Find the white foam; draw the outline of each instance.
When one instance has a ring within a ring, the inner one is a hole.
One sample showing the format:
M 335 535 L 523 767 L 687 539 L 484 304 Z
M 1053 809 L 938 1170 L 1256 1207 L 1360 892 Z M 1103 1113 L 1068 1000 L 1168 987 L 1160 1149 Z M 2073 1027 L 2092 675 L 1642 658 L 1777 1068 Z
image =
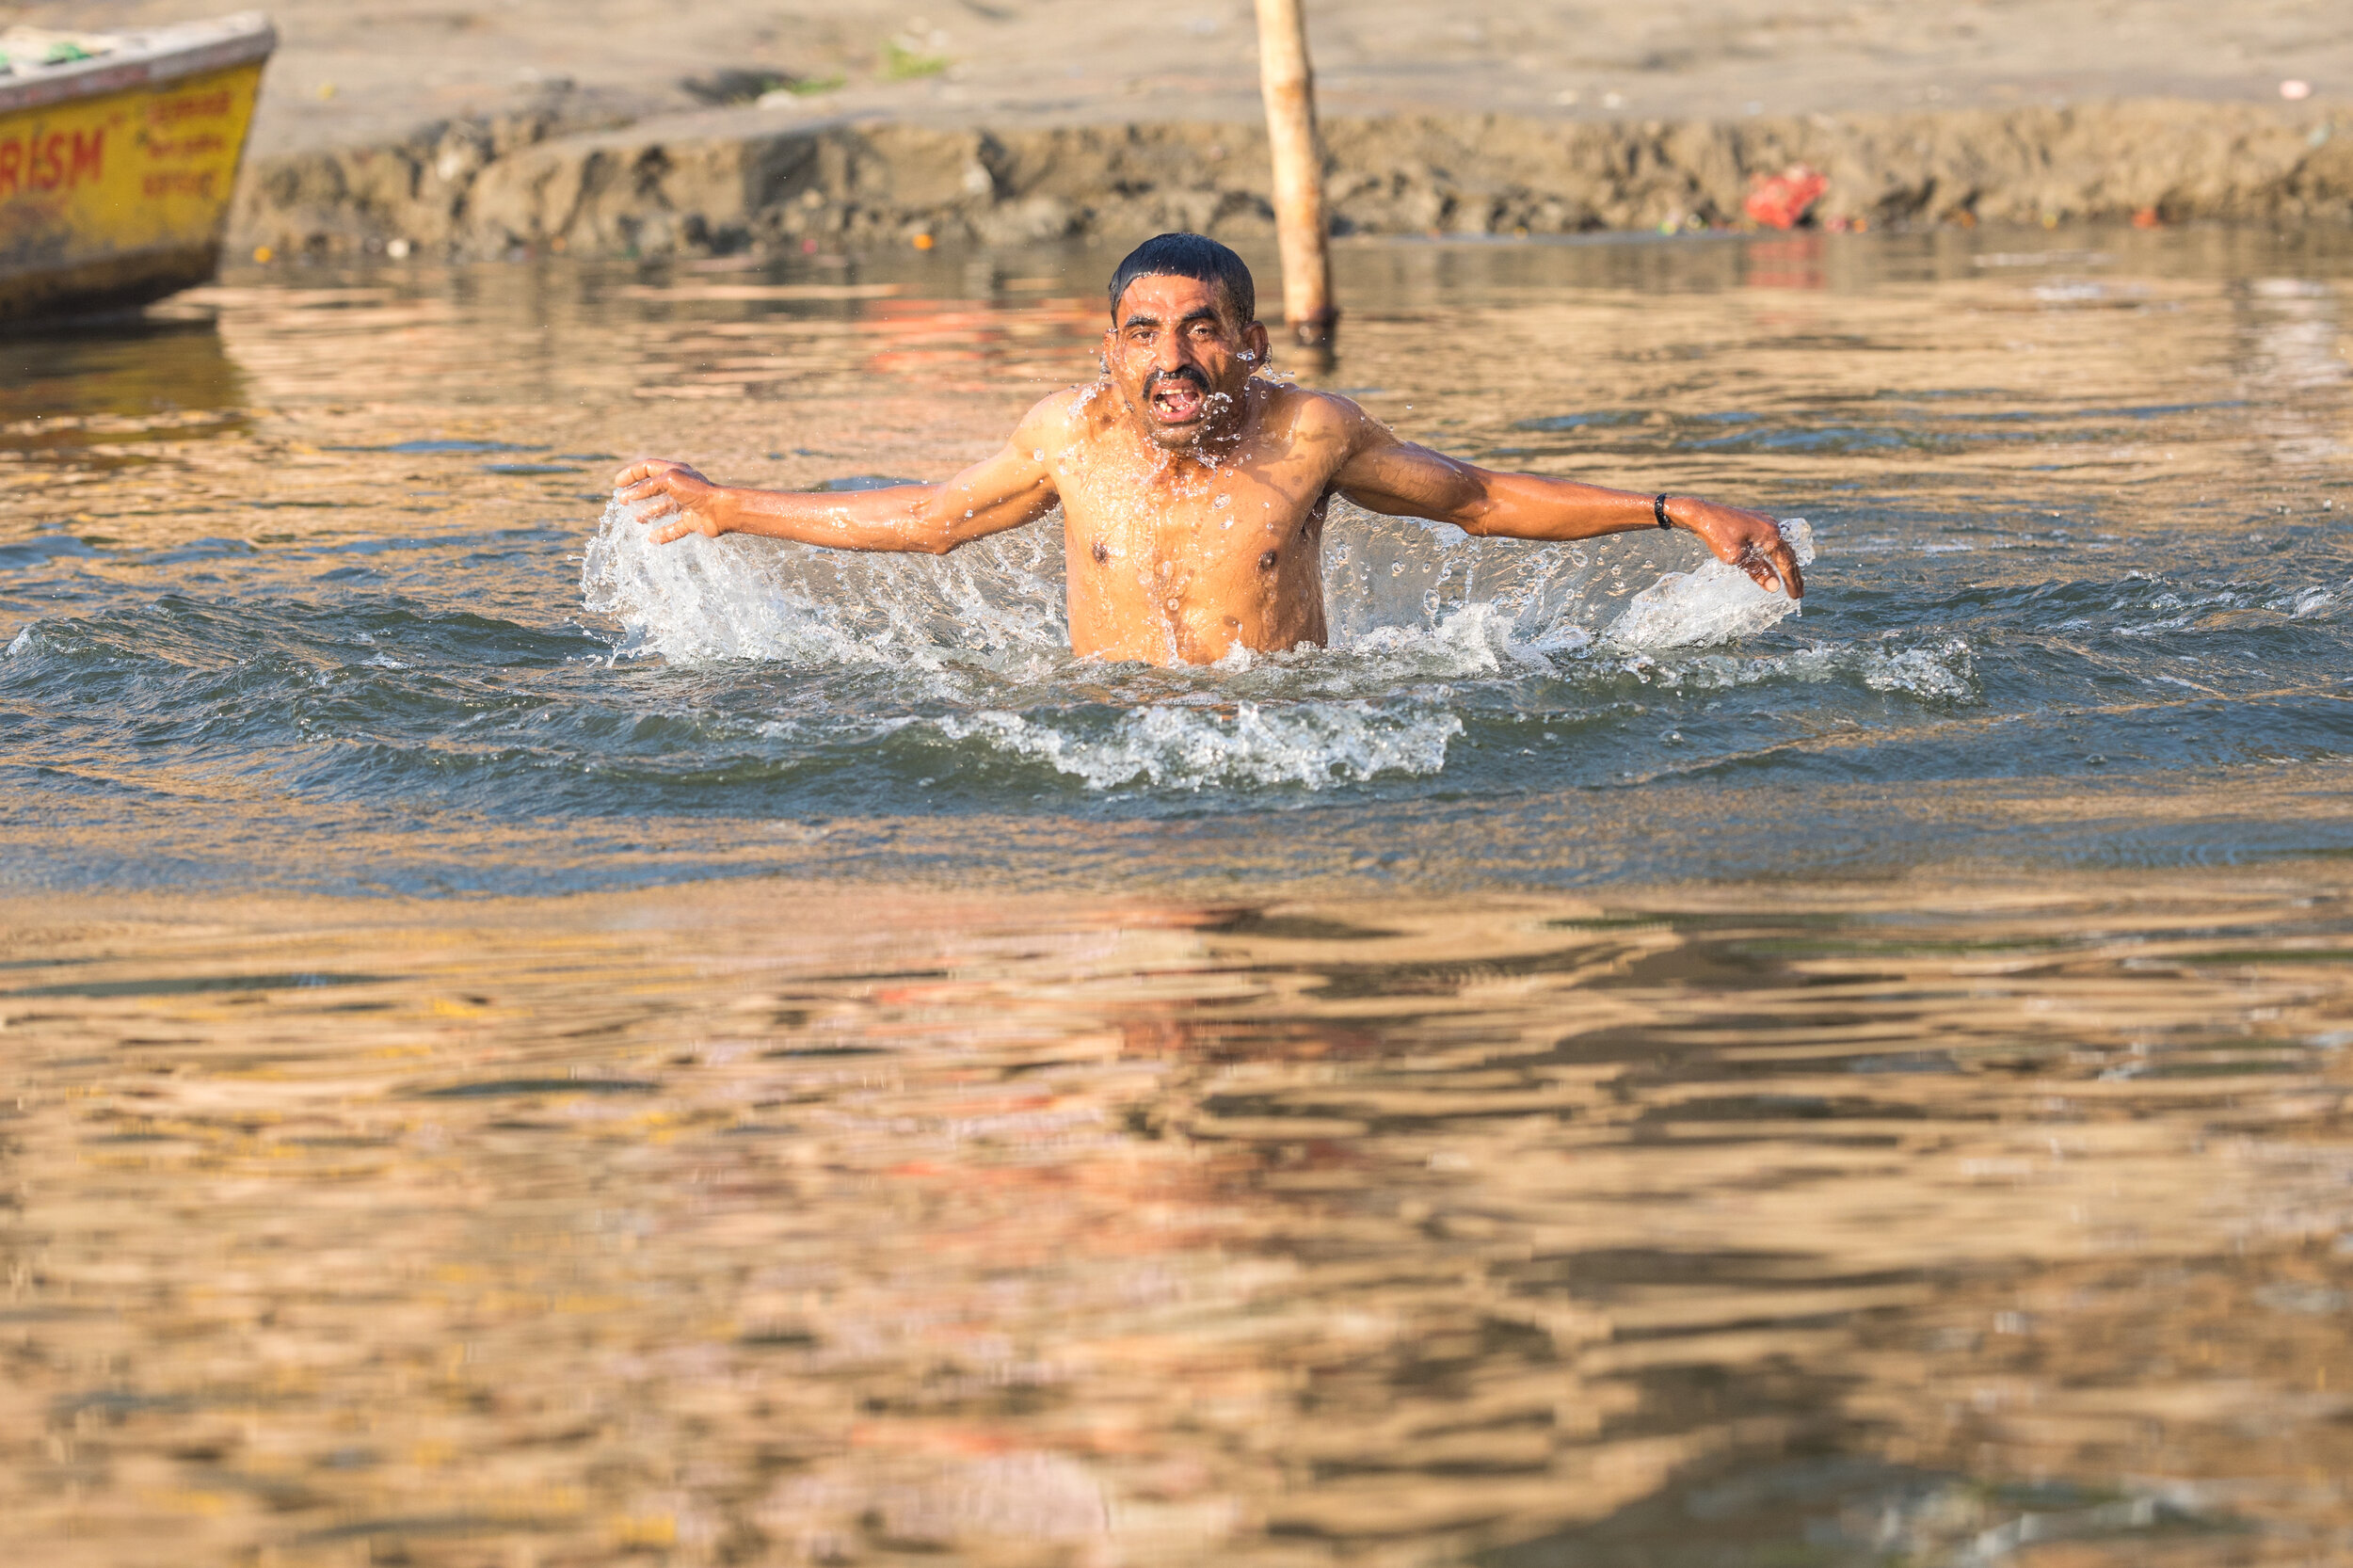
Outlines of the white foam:
M 755 658 L 821 664 L 875 664 L 936 672 L 947 659 L 992 664 L 1067 660 L 1059 516 L 939 558 L 830 552 L 767 539 L 691 536 L 664 546 L 648 544 L 645 525 L 616 502 L 608 505 L 583 564 L 584 605 L 620 621 L 622 655 L 655 654 L 684 664 Z M 1718 643 L 1771 625 L 1795 607 L 1719 561 L 1658 576 L 1658 568 L 1687 558 L 1692 540 L 1636 535 L 1593 547 L 1471 538 L 1457 528 L 1376 517 L 1336 501 L 1324 561 L 1331 650 L 1305 660 L 1278 656 L 1274 667 L 1362 689 L 1363 682 L 1484 674 L 1586 648 L 1629 593 L 1608 635 L 1623 647 L 1663 648 Z M 1810 530 L 1799 519 L 1785 524 L 1803 562 L 1814 558 Z
M 1799 602 L 1779 592 L 1759 587 L 1743 570 L 1713 557 L 1690 572 L 1666 574 L 1635 597 L 1604 634 L 1607 641 L 1625 648 L 1661 648 L 1712 646 L 1757 633 L 1801 611 Z M 1788 519 L 1778 523 L 1802 568 L 1815 559 L 1811 527 L 1804 519 Z
M 1626 590 L 1628 573 L 1639 583 L 1674 556 L 1673 542 L 1634 536 L 1594 549 L 1584 544 L 1543 545 L 1514 540 L 1476 538 L 1452 526 L 1379 517 L 1337 500 L 1331 507 L 1324 567 L 1328 622 L 1334 649 L 1389 655 L 1432 635 L 1464 652 L 1483 644 L 1477 657 L 1521 663 L 1590 644 L 1600 618 Z
M 1100 791 L 1140 780 L 1158 786 L 1196 789 L 1218 784 L 1297 785 L 1315 790 L 1390 773 L 1430 775 L 1443 769 L 1449 740 L 1464 728 L 1456 715 L 1441 710 L 1386 711 L 1366 702 L 1308 701 L 1271 707 L 1242 700 L 1226 707 L 1155 702 L 1126 711 L 1104 730 L 1076 719 L 1032 717 L 997 710 L 931 721 L 951 740 L 979 739 L 1011 754 L 1039 760 Z
M 1972 646 L 1962 637 L 1951 636 L 1924 647 L 1823 645 L 1764 656 L 1709 652 L 1659 664 L 1641 652 L 1609 667 L 1666 690 L 1705 692 L 1767 684 L 1815 684 L 1844 679 L 1856 680 L 1871 690 L 1938 700 L 1971 701 L 1977 696 Z
M 1593 548 L 1471 538 L 1457 529 L 1372 516 L 1336 502 L 1325 557 L 1331 647 L 1259 655 L 1240 648 L 1212 669 L 1136 670 L 1072 658 L 1063 611 L 1063 538 L 1058 516 L 940 558 L 825 552 L 762 538 L 691 536 L 653 547 L 644 523 L 616 503 L 608 506 L 583 565 L 584 606 L 620 621 L 619 656 L 654 655 L 685 664 L 752 659 L 891 671 L 902 700 L 931 714 L 888 720 L 1042 763 L 1094 789 L 1285 785 L 1315 791 L 1387 775 L 1436 775 L 1465 725 L 1446 682 L 1562 672 L 1558 656 L 1596 652 L 1601 623 L 1623 649 L 1720 641 L 1775 622 L 1792 607 L 1720 563 L 1660 577 L 1660 568 L 1688 559 L 1692 540 L 1640 535 Z M 1642 679 L 1705 686 L 1769 679 L 1830 679 L 1841 665 L 1830 653 L 1785 655 L 1770 664 L 1710 655 L 1687 670 L 1648 664 Z M 1801 520 L 1788 525 L 1802 560 L 1813 559 L 1810 536 Z
M 831 552 L 773 539 L 690 536 L 661 547 L 649 543 L 645 523 L 616 501 L 608 504 L 583 563 L 584 605 L 621 622 L 621 655 L 657 654 L 680 664 L 754 659 L 809 664 L 872 664 L 933 671 L 949 656 L 1067 651 L 1067 636 L 1061 612 L 1059 530 L 1044 527 L 980 542 L 950 558 Z
M 1953 635 L 1928 647 L 1910 648 L 1881 648 L 1863 650 L 1860 672 L 1865 685 L 1876 691 L 1901 693 L 1915 696 L 1962 701 L 1976 697 L 1973 648 L 1965 639 Z
M 1512 664 L 1539 665 L 1546 652 L 1574 651 L 1591 644 L 1591 636 L 1576 626 L 1551 629 L 1539 641 L 1523 641 L 1509 610 L 1492 600 L 1474 601 L 1440 615 L 1428 625 L 1377 626 L 1335 639 L 1329 655 L 1354 666 L 1354 672 L 1388 683 L 1413 679 L 1466 677 L 1499 673 Z

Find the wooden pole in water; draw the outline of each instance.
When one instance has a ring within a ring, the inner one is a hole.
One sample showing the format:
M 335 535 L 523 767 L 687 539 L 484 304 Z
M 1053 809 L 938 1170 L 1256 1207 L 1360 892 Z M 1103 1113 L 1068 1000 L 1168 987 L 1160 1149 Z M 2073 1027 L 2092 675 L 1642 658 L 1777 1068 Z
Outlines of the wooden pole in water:
M 1312 85 L 1301 0 L 1257 0 L 1262 84 L 1273 165 L 1273 197 L 1282 269 L 1285 315 L 1294 340 L 1303 346 L 1330 351 L 1338 314 L 1331 300 L 1327 224 Z

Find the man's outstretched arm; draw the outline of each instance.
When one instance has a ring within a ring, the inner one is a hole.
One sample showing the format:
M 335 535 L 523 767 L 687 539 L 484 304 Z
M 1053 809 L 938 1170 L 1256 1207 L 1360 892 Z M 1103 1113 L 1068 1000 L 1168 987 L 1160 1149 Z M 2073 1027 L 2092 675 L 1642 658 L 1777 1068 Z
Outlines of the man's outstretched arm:
M 842 550 L 944 553 L 972 540 L 1035 521 L 1054 506 L 1059 495 L 1043 456 L 1044 436 L 1034 410 L 1002 452 L 975 464 L 944 484 L 917 484 L 850 492 L 782 492 L 715 485 L 689 466 L 667 459 L 647 459 L 625 468 L 614 481 L 618 498 L 650 525 L 649 540 L 660 545 L 692 534 L 748 533 Z
M 1538 540 L 1575 540 L 1657 526 L 1655 496 L 1537 476 L 1493 472 L 1400 440 L 1361 412 L 1354 452 L 1335 475 L 1335 488 L 1367 510 L 1453 523 L 1471 534 Z M 1698 536 L 1720 558 L 1743 570 L 1760 585 L 1801 598 L 1804 589 L 1797 559 L 1771 517 L 1680 494 L 1665 503 L 1670 521 Z

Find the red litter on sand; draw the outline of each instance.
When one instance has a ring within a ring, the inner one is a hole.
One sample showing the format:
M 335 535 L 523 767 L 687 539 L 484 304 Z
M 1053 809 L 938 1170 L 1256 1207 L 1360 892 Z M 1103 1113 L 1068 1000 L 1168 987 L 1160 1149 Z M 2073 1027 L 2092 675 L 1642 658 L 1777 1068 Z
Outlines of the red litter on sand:
M 1828 187 L 1828 177 L 1803 164 L 1794 165 L 1780 175 L 1758 178 L 1743 207 L 1749 219 L 1778 230 L 1793 230 Z

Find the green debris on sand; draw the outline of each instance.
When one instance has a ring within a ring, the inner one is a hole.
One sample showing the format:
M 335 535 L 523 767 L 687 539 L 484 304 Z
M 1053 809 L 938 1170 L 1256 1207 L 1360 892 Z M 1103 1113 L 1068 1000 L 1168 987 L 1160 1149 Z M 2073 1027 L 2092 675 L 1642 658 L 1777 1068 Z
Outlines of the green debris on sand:
M 918 53 L 895 38 L 885 42 L 879 72 L 885 79 L 893 82 L 919 79 L 938 75 L 952 62 L 945 56 Z

